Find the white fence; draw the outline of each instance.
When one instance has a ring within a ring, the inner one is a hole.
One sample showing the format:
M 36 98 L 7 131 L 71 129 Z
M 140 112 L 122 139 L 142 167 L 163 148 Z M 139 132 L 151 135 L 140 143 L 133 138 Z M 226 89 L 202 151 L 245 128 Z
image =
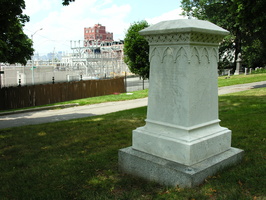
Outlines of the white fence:
M 22 85 L 43 84 L 57 82 L 65 82 L 81 80 L 97 79 L 113 77 L 120 76 L 124 76 L 125 72 L 130 73 L 128 67 L 124 62 L 114 64 L 106 62 L 104 65 L 91 64 L 86 66 L 82 65 L 76 65 L 72 67 L 68 67 L 57 65 L 43 65 L 35 66 L 32 70 L 32 65 L 28 66 L 20 66 L 16 65 L 4 66 L 0 66 L 0 71 L 3 71 L 3 74 L 0 74 L 0 87 L 6 87 Z

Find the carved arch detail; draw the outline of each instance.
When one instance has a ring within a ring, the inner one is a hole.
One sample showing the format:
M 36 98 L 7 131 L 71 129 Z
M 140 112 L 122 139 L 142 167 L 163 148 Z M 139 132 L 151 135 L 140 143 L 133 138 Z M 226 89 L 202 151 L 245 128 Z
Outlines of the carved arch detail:
M 160 60 L 162 60 L 161 54 L 160 54 L 159 50 L 155 47 L 153 48 L 151 48 L 150 51 L 149 57 L 149 61 L 150 63 L 154 55 L 155 56 L 157 53 L 158 55 Z
M 163 61 L 165 57 L 165 56 L 170 55 L 172 55 L 173 59 L 174 57 L 173 49 L 169 47 L 167 47 L 163 50 L 163 54 L 161 55 L 163 55 L 161 61 L 163 64 Z M 175 58 L 174 61 L 175 63 Z
M 214 47 L 212 50 L 212 55 L 215 59 L 216 57 L 216 63 L 219 61 L 219 57 L 218 52 Z
M 206 56 L 209 64 L 210 62 L 210 55 L 208 49 L 205 47 L 204 47 L 201 52 L 201 61 L 203 57 Z
M 187 62 L 190 63 L 190 61 L 187 50 L 183 47 L 178 47 L 180 48 L 175 49 L 175 57 L 174 62 L 176 62 L 180 56 L 184 55 L 187 59 Z
M 191 60 L 193 56 L 194 57 L 195 56 L 200 64 L 201 60 L 201 57 L 200 56 L 199 49 L 197 47 L 193 47 L 192 49 Z
M 169 47 L 154 47 L 150 48 L 149 60 L 151 63 L 151 61 L 154 56 L 158 56 L 158 61 L 159 59 L 162 64 L 164 62 L 164 58 L 168 55 L 171 55 L 175 64 L 180 56 L 184 56 L 187 60 L 188 63 L 190 63 L 191 59 L 192 56 L 190 55 L 194 52 L 191 53 L 190 47 L 171 47 L 167 46 Z M 200 63 L 200 54 L 198 49 L 197 48 L 193 48 L 193 52 L 195 50 L 194 55 L 195 53 L 197 58 Z

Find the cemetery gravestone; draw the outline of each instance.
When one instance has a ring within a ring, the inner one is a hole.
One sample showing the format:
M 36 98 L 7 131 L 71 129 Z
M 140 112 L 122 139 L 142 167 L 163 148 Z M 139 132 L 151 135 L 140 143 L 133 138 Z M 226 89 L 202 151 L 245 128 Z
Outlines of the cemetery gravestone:
M 219 125 L 218 112 L 218 97 L 217 74 L 218 50 L 218 45 L 224 36 L 228 34 L 227 31 L 207 21 L 187 19 L 180 20 L 164 21 L 149 27 L 139 32 L 148 40 L 150 47 L 150 51 L 149 55 L 150 63 L 150 82 L 146 125 L 133 131 L 133 142 L 132 147 L 119 150 L 119 167 L 122 172 L 137 176 L 166 185 L 174 186 L 178 185 L 182 187 L 192 187 L 203 182 L 206 177 L 212 175 L 225 166 L 231 165 L 239 161 L 243 154 L 242 150 L 231 147 L 231 131 L 228 129 Z
M 241 70 L 241 64 L 242 60 L 241 57 L 241 53 L 239 53 L 237 57 L 236 64 L 236 69 L 234 75 L 239 75 Z
M 247 75 L 248 68 L 245 68 L 245 75 Z

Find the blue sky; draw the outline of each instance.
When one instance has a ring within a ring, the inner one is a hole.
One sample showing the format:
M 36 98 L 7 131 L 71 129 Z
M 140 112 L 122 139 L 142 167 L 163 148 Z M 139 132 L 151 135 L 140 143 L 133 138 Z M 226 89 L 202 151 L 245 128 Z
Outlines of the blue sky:
M 164 20 L 171 20 L 181 18 L 180 13 L 182 12 L 180 6 L 180 0 L 168 0 L 164 1 L 148 0 L 77 0 L 68 6 L 63 6 L 61 0 L 25 0 L 26 4 L 26 9 L 24 13 L 30 16 L 30 22 L 24 27 L 24 31 L 30 38 L 33 33 L 34 49 L 41 55 L 42 55 L 55 51 L 64 51 L 69 53 L 72 52 L 70 46 L 70 41 L 79 40 L 83 40 L 83 33 L 84 27 L 90 27 L 98 23 L 106 26 L 107 31 L 114 33 L 114 40 L 123 39 L 126 32 L 131 23 L 142 20 L 147 20 L 149 24 L 154 24 Z

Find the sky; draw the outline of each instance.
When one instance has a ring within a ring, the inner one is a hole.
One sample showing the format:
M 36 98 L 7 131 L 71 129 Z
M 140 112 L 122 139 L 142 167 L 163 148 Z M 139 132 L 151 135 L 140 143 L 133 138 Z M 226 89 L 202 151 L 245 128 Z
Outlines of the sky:
M 178 19 L 184 17 L 180 15 L 182 11 L 180 7 L 180 0 L 168 0 L 164 1 L 150 0 L 76 0 L 68 6 L 62 6 L 62 0 L 25 0 L 26 6 L 24 13 L 30 17 L 30 22 L 25 24 L 24 31 L 28 36 L 29 38 L 33 38 L 35 53 L 39 53 L 39 55 L 46 55 L 47 53 L 54 52 L 63 51 L 66 53 L 72 53 L 70 41 L 74 41 L 83 40 L 84 27 L 92 27 L 98 23 L 106 27 L 106 31 L 113 32 L 114 40 L 123 40 L 127 30 L 132 23 L 145 20 L 150 24 L 155 24 L 161 21 Z

